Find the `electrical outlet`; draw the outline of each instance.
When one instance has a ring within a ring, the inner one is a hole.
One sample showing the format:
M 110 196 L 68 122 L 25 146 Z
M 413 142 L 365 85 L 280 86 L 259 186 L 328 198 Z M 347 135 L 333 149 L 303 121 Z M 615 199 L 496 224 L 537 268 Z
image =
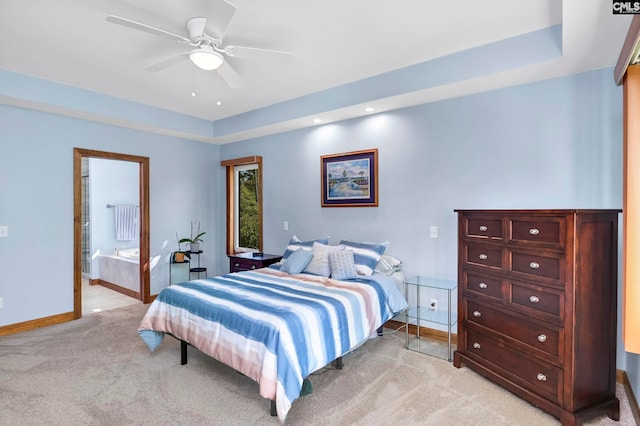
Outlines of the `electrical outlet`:
M 3 299 L 4 298 L 0 297 L 0 309 L 3 309 Z
M 283 230 L 286 230 L 284 231 L 288 230 L 288 226 L 289 227 L 288 221 L 283 221 Z
M 436 226 L 430 226 L 430 238 L 438 238 L 438 227 Z
M 438 309 L 438 300 L 436 299 L 430 299 L 429 308 L 429 309 L 433 311 L 437 311 Z
M 3 237 L 8 237 L 8 226 L 0 226 L 0 237 L 5 238 Z

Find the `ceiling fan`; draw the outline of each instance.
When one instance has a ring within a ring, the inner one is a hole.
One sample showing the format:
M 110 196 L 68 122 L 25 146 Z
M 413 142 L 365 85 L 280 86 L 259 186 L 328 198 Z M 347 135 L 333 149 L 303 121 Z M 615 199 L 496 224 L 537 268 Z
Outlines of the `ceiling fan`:
M 191 17 L 185 24 L 187 35 L 178 34 L 122 17 L 114 15 L 107 16 L 106 21 L 171 39 L 179 43 L 189 45 L 190 49 L 147 67 L 145 71 L 156 72 L 164 69 L 189 58 L 196 66 L 204 70 L 216 70 L 226 83 L 232 88 L 239 87 L 242 79 L 225 58 L 230 57 L 246 57 L 257 52 L 289 55 L 292 53 L 275 50 L 244 46 L 224 45 L 223 38 L 227 28 L 236 11 L 236 7 L 224 0 L 214 0 L 212 8 L 211 17 Z

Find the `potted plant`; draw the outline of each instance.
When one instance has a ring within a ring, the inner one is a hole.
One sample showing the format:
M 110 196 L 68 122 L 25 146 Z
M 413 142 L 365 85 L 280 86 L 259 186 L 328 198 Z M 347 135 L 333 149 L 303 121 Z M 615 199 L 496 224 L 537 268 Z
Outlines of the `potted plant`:
M 206 232 L 200 232 L 200 222 L 191 221 L 191 236 L 188 238 L 182 238 L 178 240 L 179 246 L 183 243 L 190 243 L 190 252 L 200 252 L 200 242 L 203 242 L 202 236 L 206 234 Z
M 184 263 L 186 258 L 190 260 L 190 252 L 188 251 L 184 251 L 181 246 L 181 241 L 178 236 L 177 231 L 176 234 L 176 239 L 178 243 L 178 251 L 172 253 L 172 262 L 177 263 Z

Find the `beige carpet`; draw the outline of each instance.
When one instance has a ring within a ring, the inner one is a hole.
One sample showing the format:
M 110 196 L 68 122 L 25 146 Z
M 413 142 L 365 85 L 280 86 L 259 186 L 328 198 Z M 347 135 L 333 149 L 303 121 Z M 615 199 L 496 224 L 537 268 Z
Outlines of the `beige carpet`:
M 0 338 L 0 425 L 278 425 L 280 421 L 269 415 L 269 402 L 259 396 L 257 384 L 190 347 L 188 365 L 180 366 L 179 342 L 169 336 L 154 353 L 150 353 L 135 331 L 147 306 L 134 305 L 83 317 L 76 321 Z M 329 370 L 311 377 L 314 393 L 295 401 L 286 423 L 292 425 L 558 425 L 556 420 L 466 368 L 456 369 L 449 362 L 403 349 L 404 333 L 398 333 L 371 340 L 344 359 L 343 371 Z M 623 388 L 619 385 L 621 404 L 621 422 L 614 422 L 604 416 L 590 421 L 589 425 L 635 425 Z

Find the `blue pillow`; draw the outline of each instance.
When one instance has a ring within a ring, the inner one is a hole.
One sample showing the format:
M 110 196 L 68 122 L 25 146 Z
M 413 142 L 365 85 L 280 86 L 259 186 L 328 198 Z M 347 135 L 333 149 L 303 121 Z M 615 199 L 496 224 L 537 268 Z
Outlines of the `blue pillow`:
M 296 274 L 300 273 L 304 270 L 311 260 L 314 254 L 311 251 L 303 249 L 297 249 L 291 253 L 281 266 L 280 269 L 281 271 L 286 272 L 290 274 Z
M 352 250 L 354 253 L 354 260 L 357 272 L 362 275 L 371 275 L 375 269 L 378 262 L 386 249 L 388 242 L 378 244 L 372 243 L 361 243 L 342 240 L 339 245 L 345 245 L 347 250 Z
M 283 255 L 283 260 L 286 260 L 295 250 L 302 249 L 310 251 L 312 250 L 313 243 L 316 242 L 327 245 L 328 243 L 329 237 L 326 237 L 314 240 L 308 241 L 301 241 L 295 234 L 291 239 Z
M 332 278 L 338 280 L 354 279 L 358 276 L 354 261 L 354 255 L 352 250 L 343 250 L 339 251 L 333 251 L 328 253 L 328 258 L 330 266 Z

